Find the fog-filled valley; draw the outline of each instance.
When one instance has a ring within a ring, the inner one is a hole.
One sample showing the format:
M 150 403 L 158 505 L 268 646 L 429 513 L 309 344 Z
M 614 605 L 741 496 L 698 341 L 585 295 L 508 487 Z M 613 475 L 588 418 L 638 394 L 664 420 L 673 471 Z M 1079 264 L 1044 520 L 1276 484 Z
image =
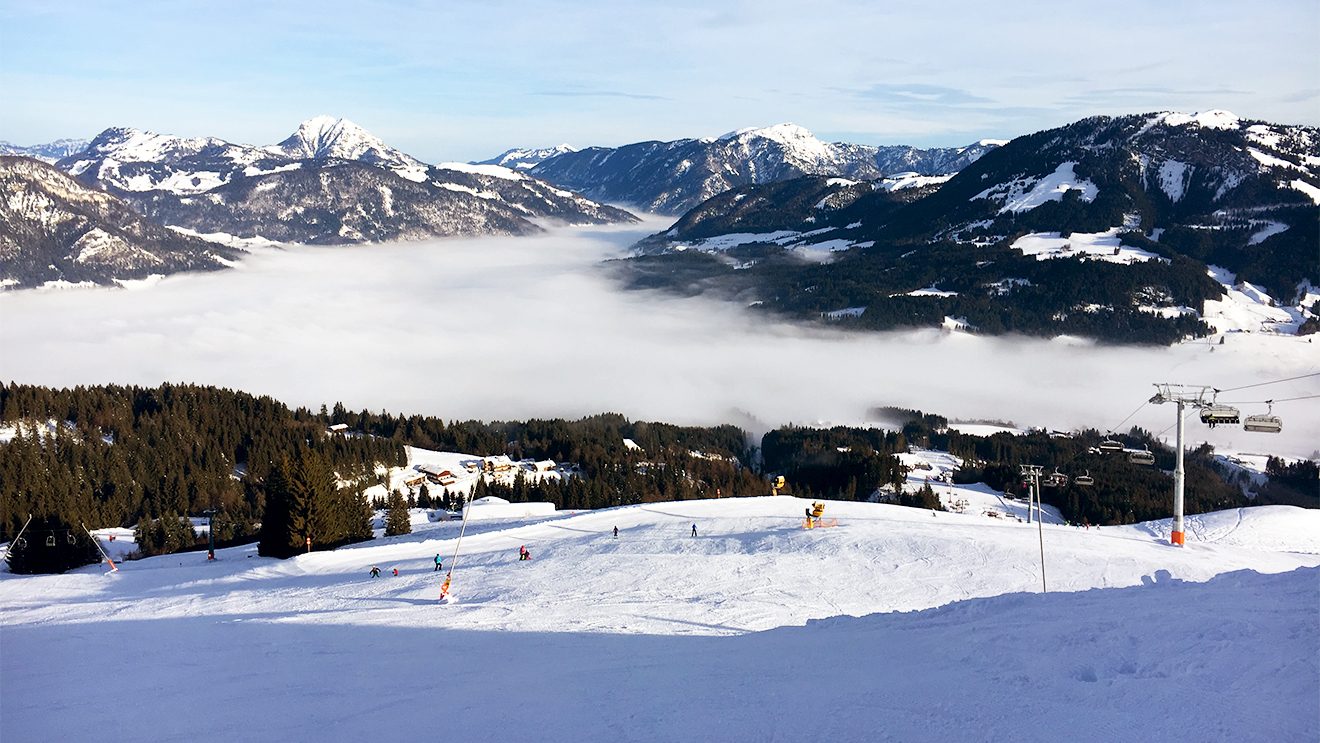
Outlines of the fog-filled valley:
M 1171 347 L 1102 346 L 1083 339 L 990 338 L 931 330 L 877 334 L 854 334 L 776 321 L 733 304 L 700 297 L 620 290 L 605 260 L 627 256 L 630 244 L 668 224 L 656 216 L 629 227 L 555 228 L 540 237 L 453 239 L 339 247 L 256 248 L 234 271 L 178 275 L 132 290 L 87 288 L 0 293 L 0 379 L 57 386 L 175 381 L 227 386 L 311 407 L 341 401 L 350 408 L 489 420 L 618 412 L 634 418 L 687 423 L 733 422 L 755 434 L 786 423 L 880 423 L 867 414 L 875 406 L 895 405 L 937 412 L 953 420 L 1008 420 L 1020 427 L 1109 429 L 1152 395 L 1154 382 L 1204 384 L 1224 390 L 1316 371 L 1317 353 L 1306 337 L 1232 334 L 1223 346 L 1194 341 Z M 1310 456 L 1320 438 L 1320 411 L 1313 399 L 1278 406 L 1286 421 L 1282 436 L 1247 435 L 1239 429 L 1193 427 L 1188 436 L 1224 447 L 1300 457 Z M 1282 399 L 1315 393 L 1313 378 L 1238 394 L 1233 400 Z M 1149 405 L 1127 423 L 1172 437 L 1173 409 Z

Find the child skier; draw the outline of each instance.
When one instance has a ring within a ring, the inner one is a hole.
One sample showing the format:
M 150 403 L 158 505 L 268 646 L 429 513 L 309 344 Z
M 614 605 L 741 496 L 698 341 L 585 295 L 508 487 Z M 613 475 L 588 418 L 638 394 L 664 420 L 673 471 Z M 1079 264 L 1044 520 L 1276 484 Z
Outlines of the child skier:
M 369 573 L 372 578 L 376 578 L 380 576 L 380 570 L 377 566 L 373 565 Z

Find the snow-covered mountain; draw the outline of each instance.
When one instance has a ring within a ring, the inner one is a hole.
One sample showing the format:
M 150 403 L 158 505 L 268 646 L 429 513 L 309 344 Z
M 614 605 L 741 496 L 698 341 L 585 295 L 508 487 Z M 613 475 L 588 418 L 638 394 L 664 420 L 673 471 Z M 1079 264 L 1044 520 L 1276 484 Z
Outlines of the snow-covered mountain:
M 219 233 L 294 242 L 331 243 L 410 239 L 451 235 L 526 234 L 540 231 L 533 219 L 549 218 L 577 224 L 631 221 L 633 215 L 594 202 L 507 168 L 458 164 L 431 166 L 389 146 L 349 120 L 320 116 L 302 123 L 294 134 L 277 145 L 261 147 L 230 143 L 216 138 L 182 138 L 126 128 L 106 129 L 83 150 L 59 161 L 57 166 L 89 185 L 96 185 L 124 198 L 152 220 L 205 233 Z
M 64 138 L 47 143 L 28 146 L 15 145 L 5 141 L 0 141 L 0 155 L 16 155 L 30 157 L 49 163 L 53 163 L 69 155 L 82 150 L 88 145 L 89 139 Z
M 394 171 L 403 177 L 418 182 L 426 181 L 426 164 L 386 144 L 381 140 L 347 119 L 324 116 L 317 116 L 302 123 L 294 134 L 279 144 L 264 149 L 290 159 L 322 161 L 336 159 L 357 161 Z
M 550 158 L 577 151 L 577 149 L 567 144 L 561 144 L 553 147 L 529 149 L 519 148 L 510 149 L 493 158 L 481 161 L 475 164 L 492 164 L 519 170 L 528 170 Z
M 990 152 L 943 182 L 912 175 L 863 183 L 846 179 L 804 179 L 791 185 L 752 185 L 718 196 L 692 209 L 670 229 L 639 244 L 646 253 L 704 251 L 722 256 L 693 276 L 694 260 L 682 257 L 684 291 L 696 280 L 728 285 L 740 297 L 769 295 L 766 306 L 827 318 L 847 307 L 849 322 L 869 327 L 935 324 L 951 316 L 987 332 L 1073 333 L 1117 339 L 1174 341 L 1182 333 L 1211 332 L 1198 324 L 1204 305 L 1244 282 L 1294 310 L 1270 326 L 1298 331 L 1313 314 L 1311 287 L 1320 284 L 1314 249 L 1320 237 L 1320 129 L 1247 120 L 1222 111 L 1089 118 L 1066 126 L 1018 138 Z M 759 271 L 755 264 L 786 254 L 835 265 Z M 646 264 L 647 286 L 659 275 L 653 256 Z M 1237 283 L 1222 285 L 1215 277 L 1235 274 Z M 728 274 L 728 261 L 745 270 Z M 786 280 L 795 273 L 811 281 Z
M 51 282 L 114 284 L 182 271 L 219 269 L 231 265 L 241 252 L 150 223 L 117 197 L 85 186 L 51 166 L 31 158 L 0 155 L 0 192 L 7 194 L 0 202 L 0 288 L 38 287 Z
M 648 211 L 681 214 L 704 200 L 736 186 L 767 183 L 811 174 L 870 180 L 899 172 L 939 175 L 957 172 L 998 145 L 990 139 L 962 148 L 919 149 L 907 146 L 876 146 L 823 142 L 802 126 L 787 124 L 738 130 L 716 138 L 642 142 L 615 148 L 595 147 L 551 157 L 532 168 L 532 175 L 603 201 L 634 204 Z

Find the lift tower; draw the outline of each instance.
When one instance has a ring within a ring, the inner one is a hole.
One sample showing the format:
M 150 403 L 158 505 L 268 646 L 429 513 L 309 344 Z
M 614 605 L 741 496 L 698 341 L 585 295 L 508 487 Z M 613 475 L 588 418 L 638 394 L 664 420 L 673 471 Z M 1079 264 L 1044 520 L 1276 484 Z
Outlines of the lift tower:
M 1156 383 L 1157 393 L 1150 399 L 1150 403 L 1159 404 L 1170 402 L 1175 403 L 1177 409 L 1174 484 L 1174 513 L 1171 537 L 1171 545 L 1184 546 L 1184 499 L 1185 481 L 1184 458 L 1184 410 L 1188 405 L 1200 409 L 1212 408 L 1214 389 L 1208 386 L 1180 385 L 1164 383 Z

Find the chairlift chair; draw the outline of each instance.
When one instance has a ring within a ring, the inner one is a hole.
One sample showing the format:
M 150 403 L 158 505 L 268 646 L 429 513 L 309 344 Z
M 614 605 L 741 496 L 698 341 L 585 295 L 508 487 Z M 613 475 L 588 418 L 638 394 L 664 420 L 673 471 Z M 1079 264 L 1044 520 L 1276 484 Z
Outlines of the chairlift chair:
M 1073 477 L 1073 483 L 1078 486 L 1087 487 L 1094 485 L 1094 478 L 1089 475 L 1089 471 L 1088 469 L 1084 475 Z
M 1107 438 L 1100 443 L 1098 448 L 1101 452 L 1108 453 L 1112 453 L 1121 452 L 1124 447 L 1122 443 L 1116 440 Z
M 1240 413 L 1238 409 L 1227 405 L 1213 404 L 1200 409 L 1200 420 L 1204 423 L 1211 426 L 1222 424 L 1237 424 L 1240 420 Z
M 55 536 L 52 534 L 46 538 L 46 547 L 52 547 L 56 546 Z
M 1155 464 L 1155 456 L 1147 449 L 1141 450 L 1133 450 L 1128 452 L 1128 458 L 1131 463 L 1150 466 Z
M 1068 476 L 1055 468 L 1054 472 L 1047 476 L 1045 484 L 1048 487 L 1053 487 L 1057 488 L 1066 487 L 1069 481 Z
M 1244 430 L 1250 432 L 1281 433 L 1282 423 L 1280 418 L 1272 414 L 1272 403 L 1266 414 L 1256 414 L 1247 416 L 1244 420 L 1243 425 Z

